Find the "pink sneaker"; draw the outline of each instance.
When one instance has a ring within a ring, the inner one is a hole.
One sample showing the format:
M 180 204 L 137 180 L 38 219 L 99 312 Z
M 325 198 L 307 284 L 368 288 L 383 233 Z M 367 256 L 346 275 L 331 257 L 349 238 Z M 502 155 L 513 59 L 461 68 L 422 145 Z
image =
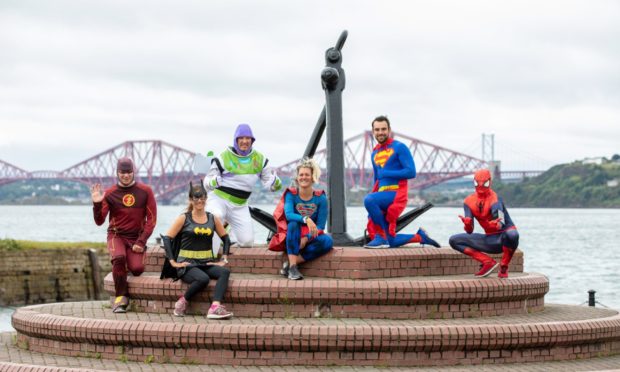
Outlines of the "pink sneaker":
M 184 297 L 185 296 L 181 296 L 177 302 L 175 304 L 174 310 L 173 312 L 175 316 L 181 317 L 185 316 L 186 311 L 188 302 L 187 301 Z
M 232 317 L 233 313 L 228 311 L 223 305 L 218 305 L 216 306 L 211 306 L 208 312 L 207 317 L 207 318 L 212 319 L 227 319 Z

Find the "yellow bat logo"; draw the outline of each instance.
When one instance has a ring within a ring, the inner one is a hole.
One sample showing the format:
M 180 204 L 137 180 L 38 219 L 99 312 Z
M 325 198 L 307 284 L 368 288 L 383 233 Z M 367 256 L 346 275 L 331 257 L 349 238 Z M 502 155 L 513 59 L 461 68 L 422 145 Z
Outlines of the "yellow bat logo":
M 196 235 L 210 235 L 212 234 L 212 230 L 209 228 L 207 228 L 195 227 L 194 230 L 193 230 Z

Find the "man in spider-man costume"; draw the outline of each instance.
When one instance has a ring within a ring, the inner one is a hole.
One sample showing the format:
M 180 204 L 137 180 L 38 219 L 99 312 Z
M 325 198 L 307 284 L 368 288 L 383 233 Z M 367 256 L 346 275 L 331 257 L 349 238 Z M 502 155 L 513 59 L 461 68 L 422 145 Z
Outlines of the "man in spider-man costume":
M 395 248 L 408 243 L 417 242 L 439 247 L 438 243 L 429 237 L 424 229 L 420 228 L 416 234 L 396 234 L 396 223 L 399 216 L 406 208 L 408 193 L 408 179 L 415 178 L 416 170 L 412 155 L 406 145 L 391 138 L 391 131 L 389 119 L 385 116 L 379 116 L 374 119 L 371 124 L 374 137 L 378 142 L 371 155 L 371 162 L 373 167 L 374 183 L 372 193 L 366 196 L 364 203 L 369 215 L 369 220 L 367 228 L 371 241 L 366 244 L 365 248 Z
M 499 278 L 508 278 L 508 266 L 518 245 L 519 239 L 519 234 L 502 200 L 491 188 L 491 173 L 486 168 L 475 172 L 474 178 L 475 192 L 464 199 L 465 216 L 459 216 L 463 223 L 466 233 L 457 234 L 450 237 L 449 243 L 451 247 L 473 258 L 482 264 L 480 271 L 474 275 L 478 277 L 486 277 L 500 265 Z M 474 227 L 474 217 L 486 233 L 473 233 Z M 486 253 L 499 253 L 504 252 L 499 264 Z

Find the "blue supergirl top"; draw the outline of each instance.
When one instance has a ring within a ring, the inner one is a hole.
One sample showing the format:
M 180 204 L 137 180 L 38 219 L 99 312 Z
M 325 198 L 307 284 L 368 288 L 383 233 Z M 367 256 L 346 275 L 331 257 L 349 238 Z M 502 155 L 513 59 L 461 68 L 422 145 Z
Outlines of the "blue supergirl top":
M 328 204 L 325 192 L 318 196 L 314 194 L 309 200 L 304 200 L 297 194 L 289 193 L 285 195 L 284 211 L 288 222 L 295 221 L 303 224 L 303 217 L 307 216 L 315 222 L 318 230 L 325 230 L 328 212 L 327 208 Z

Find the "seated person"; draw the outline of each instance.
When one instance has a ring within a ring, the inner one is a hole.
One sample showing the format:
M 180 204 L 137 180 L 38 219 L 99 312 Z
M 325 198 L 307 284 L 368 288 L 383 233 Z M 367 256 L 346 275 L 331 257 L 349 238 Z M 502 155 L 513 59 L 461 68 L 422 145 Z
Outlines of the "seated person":
M 436 241 L 429 237 L 425 230 L 420 228 L 416 234 L 396 234 L 396 225 L 398 218 L 406 207 L 408 194 L 408 179 L 416 178 L 416 170 L 414 160 L 407 146 L 402 143 L 391 138 L 391 129 L 389 119 L 385 116 L 379 116 L 373 120 L 371 126 L 373 134 L 378 143 L 371 154 L 371 163 L 373 167 L 374 186 L 372 192 L 364 199 L 364 204 L 369 216 L 368 231 L 371 240 L 364 247 L 369 248 L 395 248 L 410 243 L 428 244 L 437 247 L 441 247 Z
M 486 277 L 500 265 L 499 278 L 508 278 L 508 266 L 518 245 L 519 239 L 519 234 L 502 200 L 491 188 L 491 175 L 487 168 L 476 172 L 474 177 L 475 192 L 464 199 L 464 216 L 459 216 L 464 224 L 465 233 L 457 234 L 450 237 L 449 243 L 451 247 L 473 258 L 482 264 L 481 269 L 474 275 L 480 277 Z M 504 252 L 499 264 L 485 253 L 499 253 Z M 473 233 L 474 227 L 474 217 L 486 233 Z
M 324 233 L 328 212 L 327 196 L 323 190 L 314 190 L 312 186 L 320 179 L 320 169 L 317 163 L 311 159 L 304 159 L 297 167 L 295 181 L 298 188 L 291 188 L 285 191 L 284 204 L 284 210 L 287 222 L 286 243 L 286 251 L 289 259 L 284 264 L 280 273 L 292 280 L 304 279 L 297 266 L 304 262 L 313 260 L 329 252 L 333 246 L 333 239 Z
M 184 316 L 189 302 L 196 294 L 206 288 L 211 278 L 217 279 L 213 301 L 208 311 L 207 318 L 214 319 L 224 319 L 232 317 L 232 313 L 228 311 L 221 303 L 228 285 L 230 270 L 225 267 L 230 246 L 230 240 L 224 228 L 218 218 L 205 210 L 207 193 L 202 184 L 194 185 L 190 181 L 189 204 L 186 213 L 179 216 L 173 223 L 163 240 L 164 246 L 169 264 L 176 270 L 176 277 L 189 285 L 188 289 L 175 304 L 174 316 Z M 212 246 L 214 231 L 218 234 L 223 242 L 223 255 L 221 260 L 216 262 L 217 257 L 213 252 Z M 172 246 L 177 244 L 179 248 L 177 253 Z

